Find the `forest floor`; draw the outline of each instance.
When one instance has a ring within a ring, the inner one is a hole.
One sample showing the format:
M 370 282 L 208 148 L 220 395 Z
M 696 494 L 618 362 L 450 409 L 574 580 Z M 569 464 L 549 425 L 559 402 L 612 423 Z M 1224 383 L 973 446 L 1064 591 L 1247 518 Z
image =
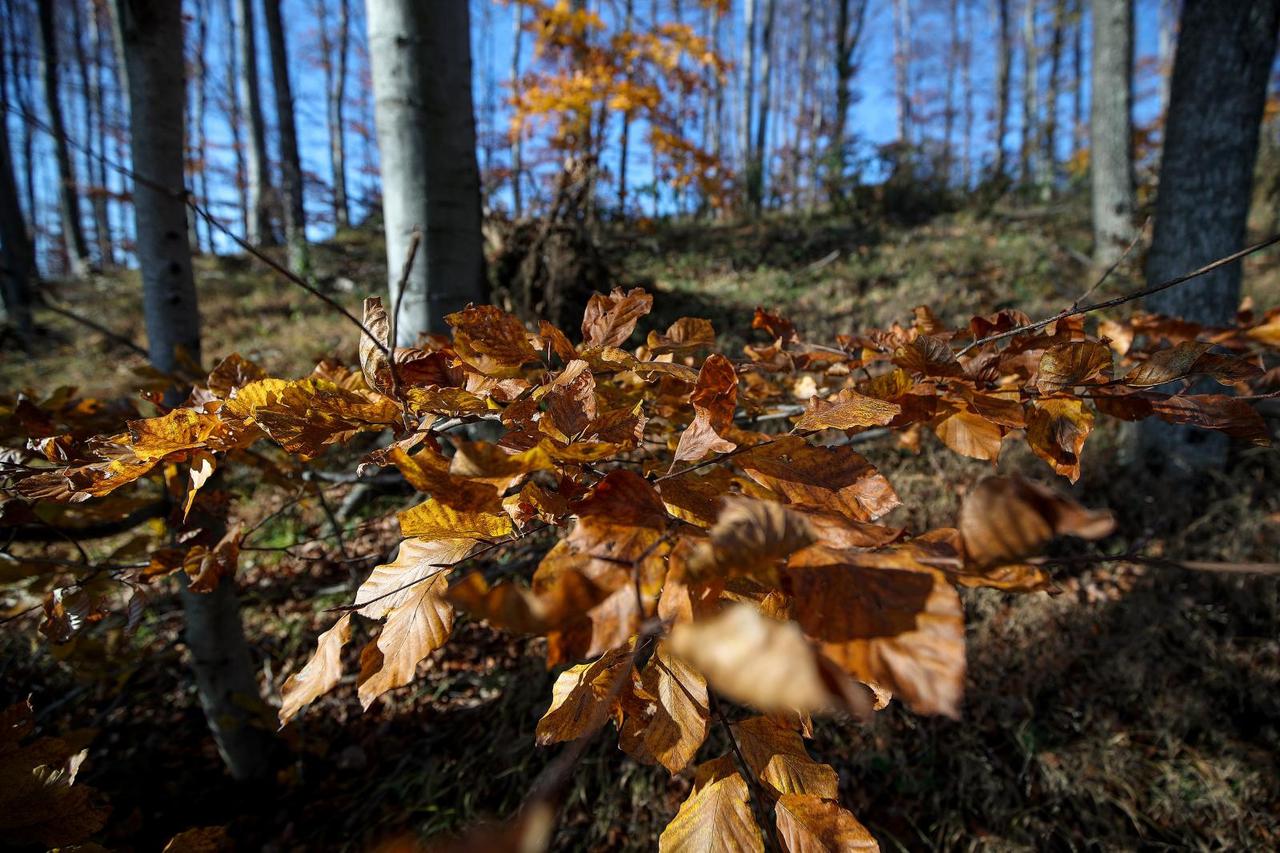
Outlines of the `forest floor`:
M 969 671 L 963 720 L 918 718 L 894 703 L 869 724 L 821 721 L 811 748 L 839 770 L 842 801 L 878 836 L 884 850 L 1280 849 L 1280 580 L 1114 565 L 1057 571 L 1052 595 L 965 591 Z M 136 637 L 103 630 L 51 651 L 27 621 L 6 626 L 0 640 L 0 705 L 31 695 L 44 730 L 95 732 L 80 779 L 109 797 L 113 813 L 99 840 L 112 849 L 159 850 L 175 832 L 224 824 L 243 850 L 360 849 L 407 832 L 426 838 L 511 812 L 554 751 L 535 748 L 532 731 L 547 702 L 552 677 L 542 664 L 540 645 L 464 619 L 418 680 L 361 714 L 350 682 L 318 702 L 282 734 L 282 771 L 264 790 L 232 783 L 220 767 L 184 664 L 177 599 L 158 598 Z M 946 322 L 1010 306 L 1040 317 L 1074 301 L 1089 285 L 1083 217 L 1056 210 L 1050 217 L 949 215 L 914 227 L 867 227 L 833 219 L 768 221 L 758 226 L 664 227 L 608 248 L 620 285 L 642 284 L 655 293 L 654 328 L 685 314 L 711 318 L 730 352 L 750 336 L 750 315 L 757 303 L 782 310 L 813 340 L 909 318 L 912 307 L 926 302 Z M 353 574 L 341 554 L 386 554 L 397 537 L 390 511 L 410 501 L 409 494 L 390 492 L 370 501 L 348 521 L 343 543 L 306 541 L 325 528 L 320 508 L 304 504 L 262 526 L 241 563 L 246 622 L 267 697 L 304 662 L 333 616 L 323 609 L 349 600 Z M 1280 544 L 1280 454 L 1270 449 L 1236 448 L 1228 470 L 1216 472 L 1183 500 L 1170 501 L 1152 481 L 1122 468 L 1120 431 L 1104 426 L 1090 440 L 1076 497 L 1115 509 L 1129 541 L 1142 535 L 1165 554 L 1190 559 L 1274 561 Z M 207 364 L 236 350 L 279 376 L 305 375 L 321 356 L 355 361 L 357 340 L 346 320 L 243 258 L 198 261 Z M 633 763 L 604 735 L 587 752 L 561 816 L 555 850 L 649 849 L 690 788 L 690 780 Z M 0 389 L 72 384 L 95 396 L 129 395 L 145 375 L 143 358 L 58 316 L 44 315 L 52 340 L 38 358 L 0 363 Z M 991 466 L 957 457 L 929 438 L 918 455 L 887 441 L 859 448 L 891 479 L 905 503 L 888 521 L 918 530 L 952 521 L 962 492 Z M 316 249 L 319 274 L 349 308 L 384 288 L 381 244 L 355 232 Z M 136 280 L 127 276 L 56 285 L 57 299 L 133 340 L 143 339 Z M 1280 304 L 1280 263 L 1265 253 L 1246 262 L 1247 289 L 1260 308 Z M 1053 474 L 1028 451 L 1008 450 L 998 467 L 1050 482 Z M 265 517 L 288 497 L 264 485 L 248 520 Z M 1136 259 L 1109 281 L 1098 295 L 1121 293 L 1136 281 Z M 536 561 L 539 542 L 510 559 Z

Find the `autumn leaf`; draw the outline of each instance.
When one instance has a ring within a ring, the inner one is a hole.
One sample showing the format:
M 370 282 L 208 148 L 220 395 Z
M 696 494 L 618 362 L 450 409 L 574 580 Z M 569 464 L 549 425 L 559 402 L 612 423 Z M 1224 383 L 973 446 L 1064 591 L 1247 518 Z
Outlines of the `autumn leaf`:
M 726 756 L 700 765 L 695 774 L 695 784 L 689 796 L 659 837 L 659 850 L 663 853 L 738 853 L 764 850 L 763 839 L 752 812 L 749 786 L 733 766 L 732 760 Z
M 949 448 L 961 455 L 995 463 L 1000 453 L 1003 434 L 1000 426 L 981 415 L 963 408 L 950 408 L 934 422 L 933 429 L 938 438 Z
M 1151 399 L 1153 414 L 1167 422 L 1220 431 L 1228 435 L 1262 446 L 1270 446 L 1270 434 L 1259 412 L 1245 401 L 1225 395 L 1177 395 L 1172 397 Z
M 732 724 L 732 730 L 747 765 L 760 781 L 778 794 L 804 794 L 827 798 L 836 798 L 838 778 L 834 769 L 827 765 L 816 762 L 808 755 L 799 732 L 780 726 L 768 717 L 758 716 Z
M 647 339 L 647 347 L 654 356 L 668 353 L 684 354 L 705 346 L 713 346 L 715 342 L 715 333 L 712 324 L 706 319 L 690 317 L 684 317 L 679 319 L 669 327 L 665 333 L 650 332 Z
M 1105 382 L 1111 380 L 1112 352 L 1106 345 L 1095 341 L 1073 341 L 1050 346 L 1040 358 L 1036 384 L 1041 393 L 1049 394 L 1098 380 Z
M 775 620 L 762 615 L 757 608 L 746 604 L 733 604 L 712 619 L 675 625 L 670 634 L 671 647 L 674 653 L 688 661 L 705 676 L 712 687 L 730 699 L 764 711 L 829 711 L 842 706 L 844 700 L 831 691 L 824 680 L 815 650 L 795 622 Z
M 517 317 L 494 306 L 485 305 L 470 307 L 446 316 L 445 320 L 454 329 L 454 344 L 459 356 L 481 372 L 487 374 L 499 374 L 538 358 L 538 353 L 529 340 L 529 333 Z
M 844 430 L 861 427 L 882 426 L 891 422 L 902 410 L 899 405 L 863 395 L 851 389 L 843 389 L 832 402 L 816 397 L 810 399 L 806 412 L 796 421 L 796 429 L 807 432 L 830 428 Z
M 281 689 L 282 704 L 278 714 L 281 727 L 285 725 L 305 706 L 337 685 L 342 675 L 340 656 L 342 650 L 351 637 L 351 613 L 346 613 L 318 638 L 317 650 L 302 669 L 288 678 Z
M 910 371 L 933 377 L 961 377 L 964 372 L 949 344 L 943 339 L 927 335 L 919 335 L 911 341 L 897 348 L 893 356 L 893 363 Z
M 592 662 L 571 667 L 559 675 L 554 685 L 550 707 L 537 724 L 536 737 L 539 745 L 546 746 L 553 743 L 574 740 L 597 730 L 607 721 L 624 679 L 632 666 L 634 645 L 629 643 L 608 651 Z
M 1110 534 L 1116 525 L 1113 516 L 1107 510 L 1090 510 L 1042 485 L 1017 477 L 989 477 L 980 482 L 966 497 L 962 504 L 959 517 L 959 526 L 968 565 L 983 571 L 1002 565 L 1019 563 L 1026 558 L 1039 554 L 1053 537 L 1066 535 L 1086 539 L 1100 539 Z
M 492 541 L 513 533 L 511 518 L 504 513 L 479 511 L 458 510 L 436 498 L 432 498 L 425 502 L 402 512 L 398 515 L 402 536 L 428 539 L 480 539 Z
M 366 331 L 362 331 L 359 344 L 359 357 L 362 373 L 369 387 L 381 393 L 390 395 L 392 388 L 392 377 L 387 353 L 390 347 L 390 321 L 380 297 L 367 297 L 364 301 L 362 323 Z
M 622 703 L 627 713 L 619 733 L 619 746 L 631 756 L 647 763 L 660 763 L 673 774 L 680 772 L 694 757 L 708 734 L 709 701 L 706 683 L 702 675 L 669 650 L 667 642 L 659 642 L 653 655 L 639 674 L 638 680 Z
M 862 456 L 848 447 L 814 447 L 799 437 L 787 437 L 753 449 L 737 457 L 738 463 L 753 480 L 785 497 L 788 502 L 799 506 L 848 516 L 863 521 L 876 519 L 898 506 L 901 502 L 889 482 Z
M 1199 341 L 1183 341 L 1173 347 L 1155 352 L 1145 361 L 1134 366 L 1124 377 L 1125 384 L 1135 387 L 1148 387 L 1161 385 L 1183 377 L 1191 373 L 1198 359 L 1210 349 L 1212 344 Z
M 721 435 L 731 426 L 737 401 L 737 376 L 732 364 L 723 356 L 714 353 L 703 364 L 690 400 L 695 413 L 694 420 L 681 435 L 671 463 L 686 461 L 696 462 L 713 453 L 725 453 L 733 450 L 738 446 Z
M 450 635 L 454 619 L 453 607 L 444 596 L 448 588 L 448 570 L 429 569 L 420 564 L 405 573 L 422 575 L 410 585 L 400 589 L 388 599 L 377 601 L 371 599 L 361 613 L 377 612 L 387 600 L 395 602 L 385 613 L 385 622 L 377 638 L 364 647 L 361 653 L 358 694 L 363 708 L 367 710 L 379 696 L 388 691 L 408 684 L 414 679 L 417 665 L 432 652 L 444 645 Z M 369 585 L 367 581 L 360 591 L 365 592 Z
M 775 807 L 777 835 L 786 853 L 879 853 L 880 848 L 872 835 L 851 813 L 840 806 L 835 800 L 800 794 L 787 794 L 780 797 Z
M 1073 483 L 1080 478 L 1080 457 L 1084 444 L 1093 427 L 1094 418 L 1081 399 L 1068 397 L 1043 398 L 1032 403 L 1025 437 L 1032 450 L 1049 464 L 1058 474 L 1068 477 Z
M 730 497 L 725 499 L 717 520 L 709 532 L 709 540 L 700 544 L 688 562 L 688 579 L 699 580 L 713 574 L 724 577 L 743 576 L 752 577 L 771 585 L 776 585 L 779 564 L 793 553 L 815 541 L 815 534 L 805 516 L 777 503 L 741 497 Z
M 592 294 L 585 311 L 582 326 L 584 344 L 589 347 L 621 346 L 631 335 L 638 320 L 650 312 L 653 302 L 652 297 L 641 288 L 635 288 L 624 294 L 620 288 L 615 288 L 609 296 L 598 293 Z

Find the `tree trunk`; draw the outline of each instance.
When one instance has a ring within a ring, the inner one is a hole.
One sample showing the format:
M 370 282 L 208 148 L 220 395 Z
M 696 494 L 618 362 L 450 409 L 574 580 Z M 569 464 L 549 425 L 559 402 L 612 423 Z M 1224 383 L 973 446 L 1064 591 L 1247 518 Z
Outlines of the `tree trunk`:
M 86 99 L 91 106 L 92 121 L 89 144 L 101 157 L 107 154 L 106 81 L 108 63 L 104 55 L 108 53 L 102 17 L 104 11 L 94 3 L 89 9 L 89 37 L 93 66 Z M 105 267 L 115 266 L 115 249 L 111 224 L 110 181 L 105 163 L 97 157 L 90 157 L 89 165 L 93 190 L 91 201 L 101 264 Z
M 3 310 L 2 322 L 12 327 L 24 348 L 30 344 L 33 333 L 31 309 L 31 280 L 35 265 L 28 229 L 23 215 L 8 132 L 7 116 L 0 119 L 0 264 L 0 294 Z M 7 92 L 7 81 L 5 28 L 0 27 L 0 95 Z
M 860 43 L 867 6 L 866 0 L 839 0 L 837 11 L 835 68 L 836 76 L 835 111 L 831 141 L 832 179 L 829 183 L 833 202 L 843 195 L 843 184 L 847 163 L 846 142 L 848 115 L 852 100 L 850 88 L 855 69 L 854 53 Z
M 1073 0 L 1072 67 L 1072 76 L 1073 80 L 1072 91 L 1073 104 L 1072 151 L 1073 155 L 1083 151 L 1086 144 L 1086 122 L 1084 110 L 1084 92 L 1085 88 L 1083 36 L 1084 30 L 1084 13 L 1083 0 Z
M 194 78 L 193 83 L 194 101 L 192 110 L 193 140 L 191 146 L 194 158 L 192 191 L 197 193 L 199 201 L 208 208 L 209 202 L 208 179 L 208 149 L 206 133 L 206 115 L 208 74 L 205 43 L 208 35 L 208 0 L 196 0 L 196 49 L 193 67 Z M 211 225 L 205 221 L 204 228 L 210 253 L 215 252 L 214 238 Z M 189 213 L 197 240 L 194 245 L 199 246 L 200 219 Z
M 246 175 L 247 209 L 246 240 L 253 245 L 269 245 L 274 242 L 271 227 L 271 188 L 265 139 L 265 129 L 259 94 L 254 13 L 252 0 L 235 0 L 239 102 L 241 109 L 240 119 L 248 138 L 246 148 Z
M 102 208 L 95 200 L 101 195 L 100 187 L 94 187 L 94 165 L 93 148 L 96 137 L 94 132 L 96 107 L 89 58 L 86 48 L 82 9 L 79 0 L 70 3 L 72 31 L 77 71 L 82 94 L 80 99 L 82 130 L 77 137 L 83 143 L 84 153 L 85 179 L 90 188 L 90 207 L 94 229 L 95 247 L 98 254 L 98 262 L 101 267 L 111 266 L 110 235 L 104 216 L 99 215 Z M 91 5 L 89 10 L 90 16 L 96 16 L 96 11 Z
M 383 192 L 383 210 L 392 306 L 397 302 L 397 290 L 413 229 L 422 228 L 423 243 L 406 285 L 398 328 L 398 344 L 413 345 L 420 333 L 446 331 L 445 316 L 485 297 L 480 220 L 480 202 L 471 78 L 468 0 L 434 0 L 430 5 L 410 0 L 366 0 L 367 20 Z
M 223 17 L 225 18 L 228 41 L 226 49 L 227 64 L 226 87 L 226 120 L 231 138 L 235 171 L 234 181 L 244 238 L 250 241 L 250 209 L 246 160 L 241 123 L 242 111 L 240 97 L 240 82 L 237 29 L 234 7 L 235 0 L 222 0 Z
M 1280 22 L 1280 4 L 1272 0 L 1240 0 L 1231 4 L 1207 0 L 1184 0 L 1180 31 L 1196 37 L 1180 39 L 1176 50 L 1156 206 L 1153 240 L 1146 264 L 1146 280 L 1154 285 L 1243 247 L 1260 130 Z M 1240 297 L 1242 269 L 1238 262 L 1185 285 L 1146 298 L 1148 310 L 1211 326 L 1233 324 Z M 1216 434 L 1145 421 L 1141 426 L 1141 451 L 1146 459 L 1158 462 L 1169 475 L 1218 467 L 1226 462 L 1227 440 Z
M 899 144 L 906 146 L 911 143 L 912 115 L 910 79 L 911 43 L 912 36 L 911 13 L 909 0 L 894 0 L 894 52 L 895 90 L 897 105 L 897 135 Z
M 330 151 L 333 213 L 337 229 L 347 229 L 350 225 L 349 204 L 347 190 L 345 156 L 345 99 L 350 32 L 349 15 L 349 0 L 337 0 L 338 18 L 336 45 L 332 48 L 328 42 L 327 29 L 322 28 L 324 43 L 326 83 L 327 111 Z M 331 54 L 331 48 L 336 50 L 336 57 Z
M 1132 238 L 1135 205 L 1132 148 L 1133 0 L 1094 0 L 1091 119 L 1091 179 L 1095 263 L 1106 267 L 1118 258 Z
M 744 175 L 748 173 L 754 160 L 752 141 L 754 111 L 753 104 L 756 50 L 755 35 L 755 22 L 756 0 L 743 0 L 744 25 L 742 51 L 742 73 L 741 88 L 742 94 L 740 140 L 741 155 Z
M 995 139 L 995 159 L 993 169 L 994 177 L 998 182 L 1006 176 L 1007 168 L 1005 141 L 1008 131 L 1008 122 L 1011 88 L 1011 39 L 1009 7 L 1010 0 L 996 0 L 995 6 L 997 35 L 996 54 L 997 65 L 996 74 Z
M 73 276 L 82 277 L 88 273 L 91 265 L 80 214 L 78 190 L 74 166 L 68 145 L 60 98 L 57 32 L 54 25 L 55 10 L 53 0 L 38 0 L 40 43 L 46 111 L 53 141 L 58 177 L 59 210 L 64 245 L 70 272 Z
M 974 92 L 972 73 L 972 63 L 974 52 L 974 28 L 972 4 L 965 1 L 962 5 L 962 19 L 964 31 L 963 52 L 961 71 L 962 103 L 963 117 L 962 185 L 966 191 L 971 188 L 973 177 L 973 131 L 975 119 Z
M 185 208 L 181 193 L 162 188 L 180 189 L 183 177 L 183 49 L 181 3 L 177 0 L 114 0 L 116 34 L 126 60 L 122 72 L 128 90 L 133 164 L 139 178 L 133 188 L 137 235 L 136 249 L 142 276 L 144 311 L 151 362 L 160 371 L 172 371 L 184 356 L 198 362 L 200 358 L 199 315 L 184 222 Z M 256 779 L 267 775 L 270 734 L 253 724 L 251 707 L 260 701 L 249 649 L 243 634 L 236 594 L 230 579 L 224 579 L 214 593 L 198 594 L 182 588 L 186 625 L 185 633 L 200 700 L 217 746 L 231 774 L 238 779 Z
M 523 127 L 517 126 L 512 129 L 510 141 L 511 171 L 511 180 L 513 199 L 513 214 L 516 221 L 523 217 L 522 183 L 523 177 Z M 521 63 L 523 36 L 523 5 L 519 3 L 512 3 L 513 18 L 511 72 L 513 99 L 518 101 L 521 95 Z
M 773 49 L 773 32 L 776 7 L 776 0 L 764 0 L 764 18 L 761 35 L 761 61 L 760 65 L 761 91 L 755 137 L 747 173 L 747 191 L 749 203 L 754 213 L 758 215 L 763 205 L 771 92 Z
M 1057 172 L 1057 153 L 1058 105 L 1060 86 L 1060 68 L 1066 12 L 1066 0 L 1055 0 L 1051 34 L 1049 60 L 1049 75 L 1047 84 L 1044 125 L 1042 135 L 1043 144 L 1040 166 L 1040 184 L 1042 200 L 1047 201 L 1052 198 L 1056 188 Z
M 310 277 L 310 263 L 306 232 L 303 175 L 299 153 L 291 84 L 289 77 L 287 46 L 280 11 L 280 0 L 264 0 L 263 7 L 272 69 L 279 139 L 283 213 L 289 270 L 305 279 Z
M 1022 139 L 1020 152 L 1019 175 L 1021 182 L 1028 187 L 1036 184 L 1036 154 L 1038 130 L 1038 84 L 1037 5 L 1038 0 L 1025 0 L 1023 23 L 1024 62 L 1023 83 Z
M 954 136 L 956 112 L 956 80 L 958 72 L 960 45 L 960 35 L 959 0 L 949 0 L 948 8 L 949 26 L 949 42 L 945 62 L 945 93 L 942 173 L 944 184 L 951 185 L 955 156 Z

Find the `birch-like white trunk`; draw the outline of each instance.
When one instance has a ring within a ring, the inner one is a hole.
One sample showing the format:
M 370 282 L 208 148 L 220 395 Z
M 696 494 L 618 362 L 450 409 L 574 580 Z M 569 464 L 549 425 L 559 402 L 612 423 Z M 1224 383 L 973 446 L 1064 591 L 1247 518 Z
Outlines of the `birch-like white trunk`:
M 126 62 L 122 70 L 128 94 L 132 161 L 138 178 L 132 187 L 136 224 L 136 248 L 143 284 L 143 304 L 151 362 L 161 371 L 172 371 L 183 360 L 200 361 L 200 322 L 185 223 L 186 209 L 182 194 L 184 113 L 183 32 L 181 0 L 115 0 L 112 7 L 117 38 Z M 262 778 L 269 768 L 270 735 L 254 722 L 253 706 L 260 703 L 253 666 L 241 623 L 239 606 L 232 581 L 227 579 L 212 594 L 191 593 L 183 583 L 182 594 L 186 624 L 184 634 L 201 704 L 218 749 L 231 773 L 237 779 Z
M 398 322 L 398 345 L 412 345 L 420 333 L 446 331 L 445 316 L 485 297 L 480 208 L 467 0 L 366 0 L 367 19 L 382 185 L 382 202 L 392 307 L 396 304 L 398 286 L 413 230 L 422 229 L 423 242 L 406 285 Z

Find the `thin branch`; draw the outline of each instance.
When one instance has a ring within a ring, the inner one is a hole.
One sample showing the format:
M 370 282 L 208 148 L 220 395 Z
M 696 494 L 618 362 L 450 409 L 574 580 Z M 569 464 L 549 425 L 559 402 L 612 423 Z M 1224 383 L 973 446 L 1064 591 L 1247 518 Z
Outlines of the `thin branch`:
M 1267 248 L 1280 242 L 1280 234 L 1275 234 L 1267 239 L 1211 262 L 1195 270 L 1170 280 L 1110 299 L 1079 307 L 1068 308 L 1051 317 L 972 341 L 955 354 L 960 356 L 977 347 L 1013 337 L 1023 333 L 1035 331 L 1066 318 L 1112 307 L 1147 297 L 1207 274 Z
M 398 282 L 390 323 L 390 332 L 388 344 L 389 352 L 388 364 L 391 380 L 392 397 L 399 400 L 399 378 L 394 353 L 397 346 L 399 318 L 403 299 L 422 238 L 421 231 L 415 226 L 410 236 L 410 240 L 400 278 Z M 406 429 L 408 429 L 408 415 L 406 410 Z
M 1130 255 L 1145 234 L 1151 221 L 1151 217 L 1148 217 L 1121 255 L 1110 265 L 1094 283 L 1094 284 L 1072 303 L 1071 309 L 1077 308 L 1081 302 L 1088 298 L 1107 281 L 1112 274 Z
M 50 311 L 71 320 L 95 331 L 107 338 L 107 339 L 144 357 L 149 358 L 148 351 L 130 339 L 113 331 L 92 319 L 82 316 L 54 302 L 48 295 L 44 293 L 40 300 L 41 306 Z

